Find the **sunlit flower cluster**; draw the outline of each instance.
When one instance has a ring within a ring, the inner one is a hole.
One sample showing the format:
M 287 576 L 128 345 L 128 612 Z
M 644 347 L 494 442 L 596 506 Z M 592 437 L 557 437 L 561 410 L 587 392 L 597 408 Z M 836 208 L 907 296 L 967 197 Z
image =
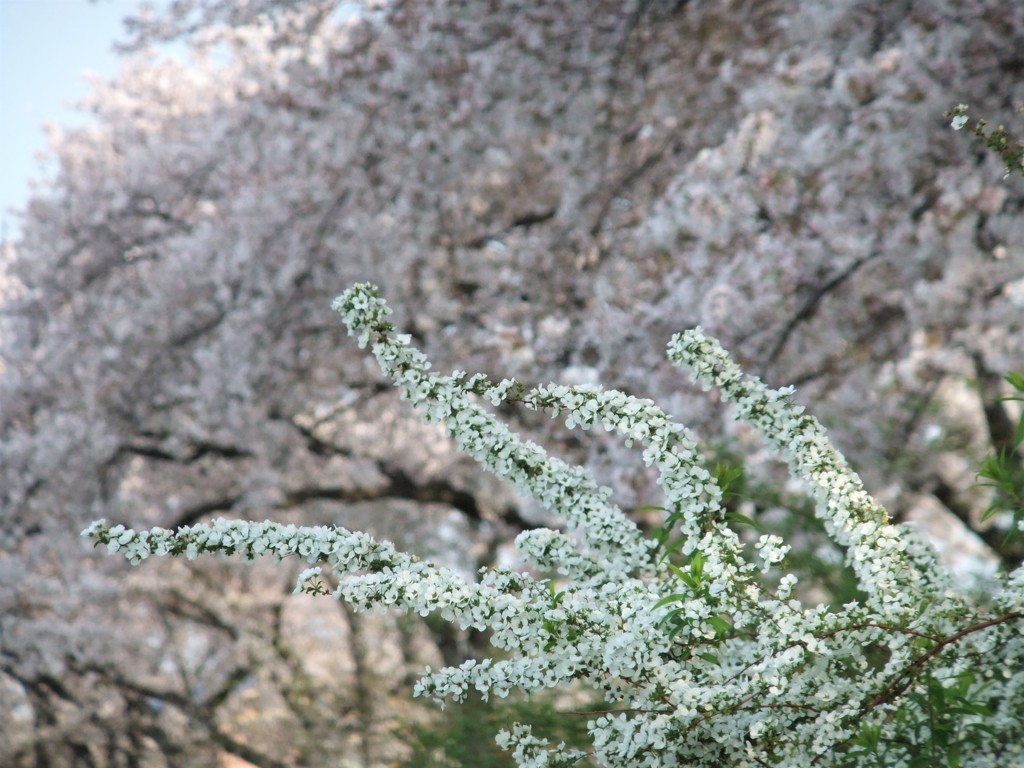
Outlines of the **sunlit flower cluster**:
M 743 373 L 718 344 L 697 329 L 675 336 L 668 347 L 671 361 L 686 365 L 705 388 L 717 387 L 734 407 L 736 416 L 760 430 L 814 495 L 828 532 L 845 549 L 866 599 L 835 609 L 794 600 L 797 577 L 784 571 L 789 546 L 776 535 L 761 535 L 750 560 L 723 512 L 721 488 L 704 465 L 696 437 L 648 400 L 594 387 L 547 386 L 531 389 L 509 378 L 495 385 L 482 375 L 433 373 L 425 357 L 389 325 L 389 309 L 372 285 L 360 284 L 340 296 L 333 305 L 362 346 L 369 344 L 382 369 L 427 421 L 442 421 L 462 449 L 560 517 L 569 531 L 526 531 L 515 541 L 522 557 L 553 579 L 501 569 L 482 572 L 478 581 L 396 550 L 391 544 L 338 527 L 309 527 L 225 520 L 178 529 L 141 531 L 95 522 L 83 534 L 136 564 L 152 555 L 196 557 L 201 554 L 296 556 L 310 565 L 299 576 L 296 591 L 332 595 L 361 610 L 396 608 L 488 632 L 496 657 L 425 672 L 414 692 L 441 702 L 536 691 L 573 682 L 598 690 L 609 706 L 589 722 L 593 760 L 603 766 L 822 765 L 869 749 L 872 729 L 889 728 L 893 739 L 919 737 L 914 700 L 929 685 L 948 686 L 969 672 L 961 660 L 979 652 L 1001 659 L 973 691 L 982 702 L 963 716 L 965 725 L 981 722 L 1005 735 L 1024 736 L 1021 688 L 1024 677 L 1024 599 L 1018 572 L 993 599 L 1002 613 L 983 613 L 950 587 L 925 544 L 892 524 L 829 441 L 821 425 L 792 402 L 792 389 L 773 390 Z M 578 467 L 570 466 L 520 438 L 483 407 L 510 399 L 564 418 L 568 427 L 600 427 L 642 447 L 644 461 L 658 470 L 669 522 L 683 542 L 671 558 L 610 501 L 611 493 Z M 521 767 L 577 765 L 588 753 L 549 741 L 518 723 L 496 737 Z M 995 749 L 972 758 L 972 765 L 998 765 Z

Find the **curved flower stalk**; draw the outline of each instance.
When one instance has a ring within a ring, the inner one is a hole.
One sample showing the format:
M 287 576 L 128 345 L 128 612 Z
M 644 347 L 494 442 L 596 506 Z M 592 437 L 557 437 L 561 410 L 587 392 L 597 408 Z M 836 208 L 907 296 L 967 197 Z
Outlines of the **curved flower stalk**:
M 653 544 L 643 537 L 637 526 L 609 501 L 612 490 L 598 485 L 582 468 L 573 467 L 550 455 L 535 443 L 524 441 L 470 398 L 478 392 L 495 405 L 520 387 L 509 379 L 494 387 L 480 374 L 469 377 L 459 370 L 446 377 L 430 371 L 430 364 L 422 353 L 411 347 L 409 335 L 395 335 L 387 317 L 391 312 L 375 287 L 361 283 L 334 300 L 333 308 L 341 314 L 351 334 L 357 334 L 360 348 L 373 339 L 372 351 L 385 374 L 402 389 L 402 396 L 420 409 L 425 421 L 443 421 L 460 447 L 487 469 L 511 482 L 517 489 L 563 517 L 569 526 L 581 531 L 587 550 L 594 558 L 593 563 L 616 577 L 644 567 Z M 549 562 L 537 562 L 547 568 Z
M 848 559 L 859 579 L 859 585 L 869 597 L 869 605 L 882 611 L 891 618 L 912 614 L 916 605 L 925 595 L 932 596 L 949 588 L 935 562 L 925 555 L 925 563 L 916 563 L 906 552 L 911 535 L 890 524 L 886 510 L 865 491 L 859 477 L 849 467 L 844 457 L 834 448 L 821 424 L 792 401 L 793 387 L 771 390 L 756 377 L 745 375 L 718 342 L 705 336 L 699 327 L 673 337 L 668 346 L 668 357 L 674 364 L 690 368 L 692 381 L 700 383 L 704 389 L 717 388 L 725 400 L 733 404 L 737 418 L 758 429 L 770 445 L 787 460 L 792 475 L 801 480 L 817 501 L 817 515 L 824 521 L 827 533 L 847 551 Z
M 688 366 L 704 387 L 718 386 L 741 418 L 760 430 L 813 492 L 830 536 L 846 549 L 866 599 L 836 609 L 802 604 L 793 598 L 796 576 L 783 573 L 772 590 L 764 575 L 781 567 L 789 548 L 776 536 L 762 536 L 750 561 L 725 518 L 719 486 L 703 465 L 695 437 L 650 401 L 599 388 L 551 385 L 530 389 L 510 378 L 498 383 L 459 371 L 443 377 L 386 320 L 390 311 L 374 286 L 362 283 L 340 296 L 333 306 L 426 421 L 442 421 L 464 451 L 563 518 L 571 533 L 534 529 L 515 541 L 524 559 L 566 578 L 558 585 L 505 569 L 485 570 L 477 583 L 354 531 L 220 520 L 181 529 L 140 531 L 95 522 L 84 534 L 136 564 L 152 555 L 196 557 L 201 553 L 304 558 L 311 566 L 299 576 L 296 591 L 325 594 L 323 565 L 338 584 L 332 595 L 362 610 L 394 607 L 489 631 L 500 656 L 425 673 L 414 692 L 443 701 L 463 701 L 472 690 L 501 697 L 515 689 L 528 693 L 574 681 L 601 690 L 610 708 L 590 721 L 591 752 L 548 741 L 519 724 L 497 736 L 520 766 L 571 766 L 590 760 L 607 767 L 831 765 L 869 755 L 879 765 L 904 765 L 920 743 L 970 743 L 972 765 L 1006 765 L 1024 759 L 1024 703 L 1024 576 L 1008 578 L 987 612 L 956 592 L 929 549 L 908 531 L 895 527 L 828 440 L 821 425 L 791 402 L 791 389 L 772 390 L 742 372 L 717 343 L 696 329 L 672 338 L 669 359 Z M 565 419 L 568 428 L 601 426 L 643 446 L 644 461 L 658 469 L 669 519 L 680 539 L 678 564 L 671 561 L 610 500 L 611 490 L 512 432 L 481 405 L 510 399 Z M 989 675 L 977 672 L 976 658 L 990 660 Z M 990 731 L 1006 738 L 981 740 Z

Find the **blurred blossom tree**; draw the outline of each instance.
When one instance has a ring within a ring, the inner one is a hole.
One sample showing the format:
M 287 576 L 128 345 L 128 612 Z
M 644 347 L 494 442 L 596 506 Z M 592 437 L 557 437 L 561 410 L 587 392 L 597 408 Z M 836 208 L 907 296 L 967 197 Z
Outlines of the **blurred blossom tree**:
M 966 101 L 996 124 L 1024 99 L 1019 71 L 1024 8 L 996 0 L 918 4 L 883 0 L 536 3 L 179 0 L 129 21 L 120 77 L 94 85 L 92 125 L 53 139 L 59 173 L 25 211 L 20 240 L 3 244 L 0 328 L 0 702 L 0 764 L 220 764 L 226 753 L 259 765 L 317 765 L 345 752 L 370 765 L 395 759 L 394 720 L 420 716 L 378 694 L 404 691 L 410 668 L 456 664 L 479 652 L 484 636 L 417 621 L 324 610 L 316 601 L 286 600 L 293 576 L 257 566 L 242 573 L 223 564 L 162 562 L 127 574 L 111 561 L 91 559 L 73 532 L 98 516 L 173 530 L 218 516 L 273 518 L 298 525 L 340 523 L 387 539 L 467 575 L 514 556 L 509 542 L 522 531 L 556 524 L 545 509 L 482 473 L 435 429 L 410 418 L 363 358 L 350 354 L 322 309 L 339 287 L 371 279 L 395 302 L 396 320 L 436 362 L 536 381 L 599 383 L 655 400 L 678 420 L 744 459 L 745 480 L 780 481 L 779 469 L 718 403 L 681 389 L 661 347 L 675 330 L 700 324 L 771 385 L 792 384 L 896 519 L 917 519 L 965 568 L 967 545 L 1007 571 L 1022 560 L 1001 516 L 981 521 L 991 501 L 973 474 L 1017 418 L 1002 378 L 1024 359 L 1020 178 L 1001 179 L 1001 161 L 957 139 L 940 115 L 951 102 Z M 602 478 L 641 525 L 655 527 L 656 478 L 610 435 L 567 436 L 534 413 L 509 410 L 511 424 Z M 737 512 L 800 529 L 804 519 L 777 498 L 754 497 Z M 167 40 L 188 48 L 187 60 L 160 54 Z M 821 543 L 817 529 L 794 545 Z

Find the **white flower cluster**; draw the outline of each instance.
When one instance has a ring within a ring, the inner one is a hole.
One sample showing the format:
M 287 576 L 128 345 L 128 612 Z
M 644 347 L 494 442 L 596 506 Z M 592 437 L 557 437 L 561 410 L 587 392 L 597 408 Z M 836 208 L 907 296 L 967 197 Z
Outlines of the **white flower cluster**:
M 764 575 L 785 565 L 788 548 L 778 536 L 765 535 L 756 543 L 757 562 L 749 562 L 723 511 L 721 490 L 703 464 L 696 438 L 649 401 L 591 387 L 546 386 L 530 390 L 511 379 L 495 385 L 482 375 L 432 373 L 425 357 L 387 323 L 389 310 L 372 285 L 357 285 L 334 301 L 351 332 L 371 348 L 382 368 L 428 421 L 441 420 L 464 451 L 563 518 L 572 534 L 540 529 L 521 534 L 515 543 L 524 558 L 565 578 L 565 588 L 502 568 L 483 572 L 477 583 L 354 531 L 223 520 L 181 529 L 140 531 L 96 522 L 83 534 L 136 563 L 152 555 L 238 554 L 245 558 L 299 556 L 311 566 L 300 574 L 296 590 L 319 594 L 328 578 L 338 583 L 333 596 L 363 610 L 396 607 L 490 632 L 498 657 L 424 673 L 415 694 L 462 702 L 472 689 L 485 696 L 534 691 L 576 681 L 600 691 L 610 708 L 589 723 L 593 759 L 603 766 L 805 766 L 838 763 L 871 748 L 872 729 L 888 728 L 892 744 L 911 743 L 930 727 L 918 705 L 923 691 L 952 686 L 973 672 L 965 660 L 984 653 L 994 671 L 969 689 L 981 702 L 962 714 L 964 726 L 980 723 L 1007 737 L 972 756 L 972 765 L 997 765 L 1024 736 L 1024 577 L 1014 573 L 984 613 L 952 589 L 925 545 L 889 523 L 885 512 L 863 489 L 818 423 L 791 402 L 792 390 L 772 390 L 742 372 L 715 341 L 696 330 L 675 336 L 668 347 L 671 360 L 688 366 L 704 387 L 718 386 L 742 419 L 758 428 L 814 493 L 829 534 L 845 548 L 867 599 L 835 609 L 804 605 L 793 598 L 796 576 L 778 573 L 770 589 Z M 510 398 L 565 419 L 569 428 L 601 426 L 643 446 L 644 461 L 658 469 L 668 520 L 681 540 L 676 561 L 666 556 L 610 500 L 610 493 L 582 470 L 547 455 L 539 446 L 520 439 L 479 404 L 480 398 L 494 404 Z M 561 744 L 556 746 L 517 724 L 496 737 L 521 767 L 577 765 L 587 754 Z
M 792 402 L 793 388 L 769 389 L 758 378 L 747 376 L 716 341 L 705 336 L 699 327 L 674 336 L 668 346 L 669 359 L 690 369 L 692 379 L 707 389 L 715 386 L 735 408 L 736 417 L 759 429 L 769 443 L 784 456 L 794 477 L 801 479 L 816 499 L 818 516 L 822 518 L 830 535 L 847 550 L 849 559 L 863 589 L 877 605 L 888 613 L 904 609 L 912 611 L 925 590 L 933 594 L 941 585 L 929 582 L 938 569 L 921 570 L 904 555 L 910 534 L 889 524 L 887 512 L 865 491 L 859 478 L 848 466 L 844 458 L 832 445 L 820 423 Z

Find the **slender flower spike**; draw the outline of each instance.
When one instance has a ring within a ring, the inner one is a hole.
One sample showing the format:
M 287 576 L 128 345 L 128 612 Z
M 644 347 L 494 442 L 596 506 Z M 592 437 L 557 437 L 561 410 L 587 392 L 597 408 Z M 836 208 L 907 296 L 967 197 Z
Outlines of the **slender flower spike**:
M 482 374 L 437 374 L 407 335 L 394 333 L 387 306 L 375 286 L 359 283 L 333 302 L 360 347 L 369 345 L 382 371 L 427 422 L 442 422 L 459 448 L 559 517 L 566 530 L 529 530 L 515 540 L 522 559 L 559 578 L 557 583 L 499 567 L 482 573 L 477 581 L 397 550 L 392 544 L 339 527 L 310 527 L 220 519 L 171 531 L 159 528 L 141 531 L 97 520 L 82 533 L 96 544 L 137 564 L 152 556 L 196 557 L 211 554 L 300 559 L 308 566 L 298 574 L 295 591 L 343 600 L 359 610 L 395 608 L 488 632 L 497 657 L 424 672 L 413 692 L 441 703 L 465 701 L 473 690 L 485 698 L 568 685 L 591 689 L 606 702 L 588 725 L 589 745 L 556 744 L 524 724 L 511 724 L 495 737 L 521 768 L 594 765 L 631 768 L 867 765 L 904 766 L 937 748 L 962 750 L 967 738 L 971 766 L 1024 765 L 1024 570 L 1010 574 L 983 609 L 957 591 L 929 548 L 907 530 L 893 525 L 816 421 L 794 402 L 792 388 L 773 390 L 741 370 L 715 340 L 694 329 L 672 337 L 667 355 L 705 389 L 718 388 L 737 417 L 757 429 L 812 495 L 828 535 L 844 549 L 864 598 L 838 608 L 800 602 L 797 575 L 785 571 L 790 548 L 778 535 L 762 534 L 749 553 L 729 525 L 721 488 L 706 467 L 696 436 L 651 402 L 613 390 L 552 384 L 532 389 L 510 378 L 494 383 Z M 673 544 L 670 552 L 640 530 L 611 500 L 612 490 L 516 434 L 484 407 L 510 400 L 565 420 L 567 428 L 602 428 L 641 450 L 644 462 L 657 470 Z M 979 659 L 993 674 L 977 672 Z

